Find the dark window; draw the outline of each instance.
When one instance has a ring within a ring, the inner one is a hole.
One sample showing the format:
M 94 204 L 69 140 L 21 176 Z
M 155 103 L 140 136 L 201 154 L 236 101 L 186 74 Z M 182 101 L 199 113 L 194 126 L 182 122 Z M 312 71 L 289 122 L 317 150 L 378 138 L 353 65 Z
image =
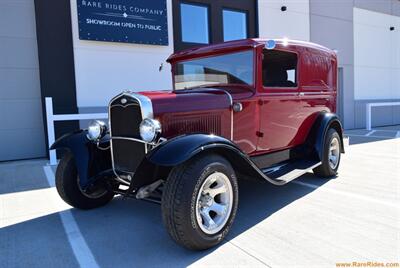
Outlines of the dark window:
M 263 54 L 263 62 L 262 67 L 263 83 L 264 87 L 297 87 L 297 54 L 294 53 L 276 50 L 266 50 Z
M 229 0 L 173 0 L 174 49 L 177 52 L 189 48 L 218 43 L 231 40 L 257 37 L 256 23 L 257 17 L 256 10 L 256 0 L 240 0 L 235 1 Z
M 190 43 L 207 44 L 209 43 L 209 27 L 208 8 L 207 6 L 193 5 L 189 4 L 181 3 L 180 10 L 181 8 L 181 22 L 182 42 Z
M 243 39 L 247 38 L 247 13 L 245 12 L 240 11 L 228 10 L 224 9 L 226 10 L 223 10 L 223 27 L 224 41 L 229 41 L 234 40 Z

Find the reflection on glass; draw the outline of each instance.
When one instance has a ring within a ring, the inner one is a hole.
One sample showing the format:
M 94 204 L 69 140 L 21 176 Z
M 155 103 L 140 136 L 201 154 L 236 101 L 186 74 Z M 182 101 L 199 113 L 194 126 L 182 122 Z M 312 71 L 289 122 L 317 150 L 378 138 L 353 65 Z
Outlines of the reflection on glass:
M 246 51 L 238 52 L 222 55 L 196 59 L 182 62 L 178 62 L 175 66 L 174 71 L 175 88 L 176 90 L 202 86 L 206 86 L 222 84 L 251 85 L 253 84 L 254 77 L 253 50 L 248 50 Z
M 244 12 L 228 10 L 223 10 L 223 25 L 224 37 L 224 41 L 229 41 L 234 40 L 243 39 L 247 38 L 247 14 Z
M 181 3 L 180 8 L 181 6 L 181 20 L 182 40 L 183 42 L 205 44 L 209 44 L 209 36 L 208 13 L 208 7 L 204 6 L 185 4 Z

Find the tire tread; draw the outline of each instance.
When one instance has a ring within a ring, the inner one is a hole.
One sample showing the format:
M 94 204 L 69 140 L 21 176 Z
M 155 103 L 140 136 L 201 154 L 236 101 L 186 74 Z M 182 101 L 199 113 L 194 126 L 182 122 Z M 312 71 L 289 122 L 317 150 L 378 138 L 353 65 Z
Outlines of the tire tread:
M 329 150 L 329 145 L 331 138 L 335 135 L 340 139 L 339 135 L 335 129 L 331 128 L 332 129 L 329 129 L 326 135 L 324 142 L 323 155 L 322 164 L 313 170 L 314 174 L 317 176 L 325 178 L 329 178 L 334 176 L 337 174 L 337 170 L 339 166 L 340 161 L 335 170 L 332 170 L 329 164 L 329 160 L 327 158 L 327 150 Z M 340 143 L 339 141 L 339 145 L 340 147 Z
M 199 171 L 199 167 L 203 167 L 213 161 L 217 161 L 227 166 L 233 170 L 229 162 L 225 159 L 217 155 L 208 155 L 204 157 L 200 155 L 179 166 L 174 167 L 170 173 L 164 188 L 162 199 L 162 215 L 164 224 L 170 235 L 177 243 L 191 250 L 202 250 L 207 249 L 219 243 L 221 241 L 217 239 L 210 239 L 206 241 L 199 238 L 194 235 L 190 235 L 191 230 L 188 230 L 188 218 L 192 216 L 187 214 L 187 210 L 185 210 L 185 202 L 190 202 L 192 195 L 192 190 L 196 187 L 197 180 L 189 180 Z M 224 228 L 223 234 L 218 235 L 223 238 L 225 236 L 229 229 L 231 222 L 228 222 Z M 232 222 L 236 213 L 237 203 L 236 205 L 232 210 Z

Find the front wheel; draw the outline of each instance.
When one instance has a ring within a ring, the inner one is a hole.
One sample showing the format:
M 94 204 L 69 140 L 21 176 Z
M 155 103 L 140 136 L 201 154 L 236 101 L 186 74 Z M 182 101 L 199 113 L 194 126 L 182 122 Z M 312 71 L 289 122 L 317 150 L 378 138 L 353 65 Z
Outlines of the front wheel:
M 324 142 L 323 155 L 322 164 L 313 170 L 314 174 L 318 176 L 325 177 L 331 177 L 336 175 L 340 163 L 341 155 L 341 144 L 340 139 L 341 139 L 339 135 L 334 128 L 329 129 Z
M 102 206 L 106 204 L 113 199 L 114 193 L 106 187 L 107 186 L 100 182 L 92 186 L 90 190 L 85 192 L 80 188 L 79 183 L 79 178 L 76 167 L 74 158 L 72 153 L 67 152 L 60 161 L 56 173 L 56 187 L 59 194 L 62 199 L 67 203 L 72 206 L 76 208 L 83 209 L 89 209 L 96 208 Z
M 238 186 L 236 176 L 232 167 L 228 161 L 222 157 L 217 155 L 203 155 L 194 158 L 188 162 L 174 168 L 171 172 L 166 183 L 163 193 L 162 200 L 162 214 L 164 223 L 171 237 L 179 244 L 187 248 L 195 250 L 201 250 L 209 248 L 218 244 L 227 234 L 234 220 L 236 214 L 238 203 Z

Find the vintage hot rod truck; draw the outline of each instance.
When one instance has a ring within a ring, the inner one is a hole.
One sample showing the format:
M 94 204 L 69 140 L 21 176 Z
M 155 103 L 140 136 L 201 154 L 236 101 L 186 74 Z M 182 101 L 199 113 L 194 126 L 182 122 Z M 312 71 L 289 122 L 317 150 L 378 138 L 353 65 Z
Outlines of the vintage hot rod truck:
M 344 151 L 342 127 L 336 114 L 337 80 L 337 58 L 335 52 L 319 45 L 299 41 L 279 40 L 245 39 L 196 48 L 174 54 L 167 60 L 172 66 L 173 90 L 140 92 L 124 91 L 109 102 L 109 122 L 93 121 L 86 129 L 62 136 L 52 145 L 50 149 L 68 148 L 59 163 L 56 174 L 56 184 L 58 192 L 65 202 L 76 208 L 89 209 L 105 205 L 117 194 L 161 203 L 163 221 L 171 237 L 180 244 L 191 249 L 206 249 L 219 243 L 227 234 L 234 220 L 238 205 L 238 179 L 258 179 L 277 185 L 283 185 L 311 170 L 319 177 L 331 177 L 337 173 L 341 155 Z

